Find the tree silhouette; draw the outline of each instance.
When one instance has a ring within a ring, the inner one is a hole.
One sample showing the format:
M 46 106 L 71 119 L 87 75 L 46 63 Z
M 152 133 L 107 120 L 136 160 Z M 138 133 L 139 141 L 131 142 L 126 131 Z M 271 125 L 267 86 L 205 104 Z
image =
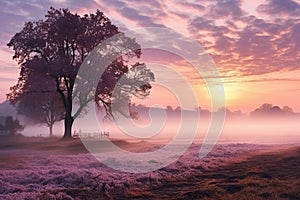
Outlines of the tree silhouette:
M 21 125 L 18 119 L 16 119 L 14 120 L 12 116 L 7 116 L 5 120 L 5 128 L 10 132 L 8 133 L 12 136 L 17 134 L 16 133 L 19 131 L 22 131 L 24 128 L 25 127 Z
M 134 39 L 124 36 L 118 29 L 103 13 L 97 10 L 95 14 L 84 15 L 83 17 L 72 13 L 66 9 L 55 9 L 51 7 L 46 16 L 46 19 L 35 22 L 27 22 L 21 31 L 15 34 L 8 44 L 8 46 L 13 48 L 15 55 L 12 57 L 17 60 L 21 67 L 19 79 L 17 84 L 11 88 L 11 92 L 7 96 L 11 103 L 16 104 L 29 93 L 58 93 L 64 108 L 64 138 L 70 138 L 71 136 L 73 122 L 82 112 L 90 101 L 95 101 L 99 106 L 103 105 L 106 111 L 108 117 L 113 115 L 112 107 L 115 97 L 113 93 L 117 84 L 121 78 L 136 66 L 128 65 L 128 59 L 135 57 L 139 58 L 141 54 L 141 49 Z M 98 69 L 107 67 L 101 77 L 96 80 L 88 77 L 80 77 L 80 86 L 81 90 L 76 90 L 77 86 L 75 82 L 78 71 L 86 58 L 98 44 L 116 35 L 119 35 L 114 42 L 107 46 L 108 49 L 97 50 L 98 57 L 102 59 L 106 59 L 106 57 L 116 57 L 112 62 L 106 63 L 101 66 L 91 63 L 90 74 L 97 74 Z M 137 95 L 141 97 L 148 95 L 151 88 L 149 81 L 154 80 L 153 74 L 148 71 L 147 78 L 143 80 L 143 84 L 131 84 L 131 89 L 129 93 Z M 83 86 L 95 84 L 95 80 L 97 87 L 95 90 L 82 90 Z M 73 109 L 73 102 L 77 102 L 78 106 L 75 111 Z M 123 89 L 119 98 L 126 96 Z M 95 99 L 90 93 L 96 92 Z
M 286 115 L 290 115 L 290 116 L 294 115 L 294 111 L 289 107 L 288 106 L 284 106 L 282 109 L 278 106 L 267 103 L 266 103 L 264 104 L 263 104 L 258 108 L 254 110 L 254 111 L 250 113 L 253 116 L 268 116 L 274 115 L 272 116 Z
M 23 96 L 20 100 L 17 106 L 17 108 L 18 114 L 22 114 L 26 116 L 26 121 L 27 119 L 28 124 L 45 124 L 48 128 L 49 126 L 49 137 L 53 136 L 53 127 L 56 122 L 61 121 L 64 117 L 64 108 L 60 98 L 59 94 L 54 92 L 48 93 L 36 92 L 38 93 L 28 93 Z

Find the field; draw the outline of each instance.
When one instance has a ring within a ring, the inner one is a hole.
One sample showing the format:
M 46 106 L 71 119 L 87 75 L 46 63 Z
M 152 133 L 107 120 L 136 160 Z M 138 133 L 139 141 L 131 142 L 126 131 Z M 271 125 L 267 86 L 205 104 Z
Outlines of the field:
M 89 199 L 300 199 L 300 145 L 261 145 L 241 143 L 231 144 L 217 144 L 211 153 L 203 159 L 198 159 L 199 144 L 193 144 L 180 159 L 168 166 L 150 173 L 127 173 L 111 169 L 94 158 L 84 147 L 79 139 L 68 141 L 61 141 L 56 138 L 48 138 L 2 137 L 0 144 L 0 199 Z M 115 144 L 127 150 L 139 152 L 153 148 L 157 148 L 159 146 L 144 142 L 131 143 L 124 141 L 114 141 Z

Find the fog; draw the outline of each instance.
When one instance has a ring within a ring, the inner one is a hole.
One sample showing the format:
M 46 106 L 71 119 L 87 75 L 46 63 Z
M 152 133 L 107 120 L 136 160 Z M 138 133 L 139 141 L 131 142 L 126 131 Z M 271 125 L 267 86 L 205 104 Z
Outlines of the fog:
M 116 115 L 116 121 L 106 122 L 102 121 L 104 116 L 101 112 L 96 114 L 92 112 L 85 116 L 76 120 L 73 129 L 73 133 L 78 133 L 78 131 L 92 135 L 94 133 L 109 132 L 109 137 L 119 139 L 157 142 L 162 141 L 170 141 L 175 138 L 184 141 L 194 137 L 194 142 L 202 142 L 206 138 L 207 142 L 216 140 L 220 143 L 229 143 L 234 142 L 268 144 L 283 144 L 300 143 L 300 115 L 286 116 L 275 116 L 269 115 L 253 117 L 245 115 L 232 116 L 227 114 L 223 125 L 222 120 L 217 121 L 217 125 L 221 130 L 220 134 L 210 130 L 212 121 L 211 114 L 204 114 L 193 111 L 170 111 L 163 109 L 155 109 L 153 110 L 142 110 L 138 115 L 138 119 L 129 119 L 125 118 L 120 115 Z M 27 126 L 22 134 L 26 136 L 49 136 L 47 127 Z M 54 135 L 58 136 L 62 136 L 63 132 L 63 122 L 55 124 Z
M 222 116 L 216 119 L 211 116 L 221 115 L 221 113 L 207 113 L 191 111 L 169 110 L 154 110 L 144 110 L 139 113 L 139 118 L 127 126 L 128 121 L 125 121 L 125 125 L 121 123 L 116 123 L 123 131 L 119 130 L 116 127 L 112 128 L 112 133 L 116 133 L 116 137 L 126 137 L 126 132 L 135 132 L 135 136 L 143 138 L 150 134 L 154 135 L 148 140 L 170 140 L 176 137 L 180 139 L 184 140 L 195 135 L 194 142 L 202 142 L 206 137 L 206 141 L 213 141 L 217 138 L 220 143 L 233 142 L 262 143 L 265 144 L 275 144 L 300 143 L 300 115 L 274 115 L 250 116 L 239 113 L 241 114 L 226 113 L 224 122 L 221 120 Z M 221 130 L 219 134 L 214 131 L 219 129 Z M 105 128 L 108 129 L 112 127 L 106 125 Z M 138 130 L 136 130 L 131 126 L 136 126 Z M 216 120 L 213 125 L 212 120 Z
M 300 143 L 300 132 L 299 117 L 249 117 L 242 119 L 237 118 L 235 119 L 226 119 L 225 124 L 219 141 L 229 141 L 254 143 L 273 144 L 283 144 Z

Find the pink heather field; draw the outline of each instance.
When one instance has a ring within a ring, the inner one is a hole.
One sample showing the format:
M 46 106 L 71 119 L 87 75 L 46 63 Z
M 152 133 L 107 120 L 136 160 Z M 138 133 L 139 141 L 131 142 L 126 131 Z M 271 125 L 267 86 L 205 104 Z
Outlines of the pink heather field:
M 58 138 L 47 138 L 15 136 L 1 138 L 0 145 L 0 200 L 31 199 L 134 199 L 246 199 L 253 197 L 252 199 L 299 199 L 299 192 L 300 180 L 299 171 L 295 170 L 299 167 L 300 145 L 271 145 L 240 143 L 216 144 L 211 152 L 204 158 L 199 158 L 199 150 L 202 143 L 193 143 L 179 159 L 169 165 L 148 173 L 131 173 L 115 170 L 105 165 L 86 150 L 79 138 L 68 141 L 62 141 Z M 125 150 L 138 153 L 150 152 L 162 147 L 164 144 L 152 144 L 148 142 L 129 142 L 117 140 L 112 143 Z M 148 164 L 160 162 L 158 160 L 150 160 Z M 123 158 L 122 162 L 131 162 L 129 157 L 127 161 Z M 106 149 L 107 153 L 109 160 L 110 149 Z M 144 163 L 134 163 L 138 166 Z M 104 147 L 106 142 L 102 141 Z

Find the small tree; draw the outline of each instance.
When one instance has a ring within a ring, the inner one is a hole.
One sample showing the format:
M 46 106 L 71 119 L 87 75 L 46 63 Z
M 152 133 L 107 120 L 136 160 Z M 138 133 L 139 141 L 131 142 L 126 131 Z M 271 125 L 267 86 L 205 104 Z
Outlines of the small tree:
M 59 95 L 57 92 L 44 92 L 46 93 L 41 92 L 37 92 L 35 93 L 29 93 L 25 94 L 23 98 L 21 99 L 17 105 L 17 109 L 18 113 L 23 115 L 26 116 L 26 121 L 27 119 L 28 124 L 45 124 L 49 129 L 49 137 L 53 136 L 53 127 L 55 123 L 61 121 L 64 117 L 64 108 Z
M 282 109 L 282 111 L 286 114 L 294 114 L 294 113 L 293 109 L 288 106 L 284 106 Z
M 6 129 L 8 130 L 10 135 L 15 135 L 19 132 L 17 131 L 22 131 L 24 128 L 25 127 L 21 125 L 18 119 L 16 119 L 14 120 L 12 116 L 8 116 L 7 118 L 6 116 L 5 125 Z

